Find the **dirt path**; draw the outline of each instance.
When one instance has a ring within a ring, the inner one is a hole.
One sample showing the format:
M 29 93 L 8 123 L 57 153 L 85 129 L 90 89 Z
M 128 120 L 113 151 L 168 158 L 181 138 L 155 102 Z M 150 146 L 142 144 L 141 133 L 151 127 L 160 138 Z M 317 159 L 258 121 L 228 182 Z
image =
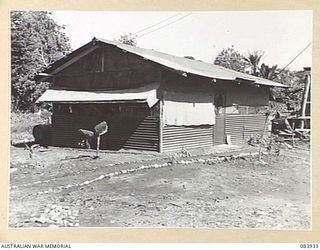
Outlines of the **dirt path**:
M 237 155 L 257 150 L 253 148 L 221 148 L 220 152 L 203 152 L 193 155 L 185 155 L 163 156 L 159 154 L 140 154 L 126 152 L 105 154 L 100 159 L 92 160 L 85 151 L 76 153 L 61 149 L 53 149 L 40 153 L 33 159 L 28 159 L 28 150 L 13 148 L 11 152 L 10 201 L 9 227 L 18 227 L 78 226 L 83 227 L 188 227 L 223 228 L 310 229 L 310 187 L 309 150 L 283 150 L 280 156 L 264 156 L 263 161 L 267 164 L 258 164 L 255 156 L 248 156 L 237 159 L 229 158 L 217 160 L 219 154 L 232 154 Z

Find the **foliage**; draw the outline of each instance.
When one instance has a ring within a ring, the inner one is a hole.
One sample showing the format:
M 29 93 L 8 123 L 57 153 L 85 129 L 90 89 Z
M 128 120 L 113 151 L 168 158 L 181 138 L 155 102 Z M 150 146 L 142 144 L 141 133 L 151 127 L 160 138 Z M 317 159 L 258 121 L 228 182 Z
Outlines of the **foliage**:
M 249 68 L 252 75 L 253 75 L 267 79 L 289 86 L 289 88 L 275 88 L 271 90 L 272 94 L 275 98 L 275 101 L 271 103 L 271 109 L 274 111 L 278 111 L 287 113 L 296 114 L 300 111 L 305 80 L 303 71 L 294 72 L 286 69 L 281 71 L 277 66 L 278 65 L 269 66 L 264 63 L 259 67 L 262 57 L 264 53 L 256 50 L 250 53 L 245 57 L 233 47 L 222 50 L 216 58 L 214 63 L 236 71 L 243 72 Z
M 249 52 L 248 56 L 243 59 L 248 63 L 251 68 L 251 74 L 257 76 L 259 74 L 257 70 L 262 57 L 264 54 L 264 52 L 256 50 L 252 51 L 254 52 Z
M 41 117 L 36 113 L 28 113 L 16 112 L 12 112 L 10 118 L 10 137 L 12 143 L 15 143 L 23 141 L 31 141 L 34 139 L 32 133 L 33 128 L 35 125 L 42 124 L 46 124 L 46 119 Z
M 222 50 L 215 59 L 214 62 L 214 64 L 222 66 L 226 68 L 234 70 L 240 72 L 245 72 L 246 69 L 248 65 L 247 61 L 244 59 L 243 55 L 234 49 L 234 45 L 230 47 Z
M 64 27 L 58 25 L 51 17 L 49 12 L 43 11 L 12 11 L 11 14 L 11 94 L 12 110 L 31 111 L 35 108 L 34 103 L 39 96 L 48 88 L 49 84 L 41 82 L 39 83 L 33 80 L 37 73 L 41 71 L 50 64 L 63 56 L 70 51 L 70 47 L 68 39 L 63 31 Z
M 275 78 L 276 76 L 277 69 L 277 65 L 275 65 L 271 67 L 270 67 L 267 65 L 263 63 L 262 63 L 259 70 L 259 74 L 258 75 L 263 78 L 271 80 Z
M 130 32 L 129 34 L 125 34 L 121 35 L 119 39 L 117 41 L 124 44 L 135 46 L 137 45 L 137 41 L 136 40 Z
M 298 71 L 296 72 L 288 70 L 284 70 L 280 72 L 279 71 L 277 76 L 272 80 L 286 85 L 290 88 L 274 88 L 273 92 L 276 97 L 276 101 L 273 105 L 274 109 L 281 112 L 289 112 L 292 114 L 298 114 L 301 108 L 301 103 L 303 95 L 303 91 L 305 83 L 305 77 L 303 71 Z

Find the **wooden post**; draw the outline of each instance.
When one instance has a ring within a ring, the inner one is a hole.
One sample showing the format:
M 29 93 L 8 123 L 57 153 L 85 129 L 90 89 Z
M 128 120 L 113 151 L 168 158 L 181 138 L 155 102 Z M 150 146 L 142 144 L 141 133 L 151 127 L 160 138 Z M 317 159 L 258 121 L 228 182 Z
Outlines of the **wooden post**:
M 265 138 L 264 137 L 265 132 L 267 125 L 267 120 L 268 122 L 269 113 L 266 117 L 266 118 L 262 134 L 261 139 Z M 261 141 L 259 144 L 259 157 L 258 158 L 260 162 L 261 160 L 261 151 L 262 153 Z
M 97 139 L 97 143 L 96 156 L 98 159 L 99 155 L 100 141 L 100 135 L 98 135 Z
M 311 79 L 311 75 L 308 71 L 306 74 L 306 80 L 304 93 L 302 103 L 301 112 L 301 116 L 306 116 L 306 109 L 308 97 L 310 90 Z M 305 128 L 304 127 L 304 120 L 301 120 L 301 129 Z
M 101 72 L 105 72 L 104 71 L 105 65 L 104 67 L 105 63 L 105 59 L 104 50 L 102 47 L 102 51 L 101 64 Z
M 163 151 L 163 99 L 159 101 L 160 109 L 159 107 L 160 112 L 159 117 L 159 124 L 158 122 L 159 126 L 159 152 L 162 153 Z
M 294 146 L 294 134 L 295 136 L 294 132 L 295 126 L 295 122 L 293 122 L 292 127 L 292 131 L 293 129 L 292 134 L 292 146 L 294 149 L 295 144 Z
M 94 127 L 95 133 L 97 137 L 97 143 L 96 158 L 100 157 L 99 156 L 100 140 L 101 135 L 104 135 L 108 130 L 108 126 L 106 121 L 104 121 L 98 124 Z

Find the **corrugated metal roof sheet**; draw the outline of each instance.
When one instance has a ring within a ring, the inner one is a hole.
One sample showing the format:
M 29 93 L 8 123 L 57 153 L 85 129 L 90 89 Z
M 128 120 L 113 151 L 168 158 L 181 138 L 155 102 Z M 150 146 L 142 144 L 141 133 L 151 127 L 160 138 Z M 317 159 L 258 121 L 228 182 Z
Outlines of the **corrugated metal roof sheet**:
M 149 85 L 144 87 L 135 89 L 122 90 L 116 91 L 82 91 L 60 90 L 52 89 L 46 90 L 44 94 L 36 101 L 36 103 L 45 102 L 77 103 L 98 102 L 104 103 L 109 102 L 146 102 L 150 108 L 158 102 L 157 94 L 157 90 L 160 85 Z
M 216 65 L 186 58 L 167 54 L 149 49 L 145 49 L 116 42 L 110 41 L 103 39 L 97 38 L 97 40 L 107 44 L 111 44 L 119 48 L 147 59 L 172 69 L 183 72 L 211 78 L 226 80 L 236 80 L 242 79 L 253 83 L 270 86 L 279 87 L 287 87 L 287 86 L 270 80 L 235 71 Z
M 217 79 L 235 81 L 242 81 L 240 80 L 248 81 L 252 83 L 264 85 L 274 87 L 288 87 L 288 86 L 266 79 L 235 71 L 213 64 L 167 54 L 149 49 L 145 49 L 120 43 L 99 38 L 94 38 L 93 41 L 83 46 L 77 50 L 59 60 L 51 65 L 45 72 L 48 73 L 58 73 L 57 68 L 59 68 L 70 60 L 72 60 L 73 54 L 83 53 L 84 50 L 90 49 L 90 44 L 95 44 L 99 42 L 105 44 L 113 45 L 123 50 L 142 57 L 146 59 L 154 62 L 171 69 L 179 72 L 183 72 L 206 77 L 213 79 Z

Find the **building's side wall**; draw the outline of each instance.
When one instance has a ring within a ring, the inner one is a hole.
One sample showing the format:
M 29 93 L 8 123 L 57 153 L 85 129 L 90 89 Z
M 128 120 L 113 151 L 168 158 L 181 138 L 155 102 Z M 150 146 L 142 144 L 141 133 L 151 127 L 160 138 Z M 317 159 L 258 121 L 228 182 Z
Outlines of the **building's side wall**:
M 57 73 L 53 79 L 53 88 L 84 90 L 106 90 L 123 89 L 136 88 L 148 84 L 161 81 L 161 72 L 160 67 L 150 61 L 146 60 L 141 57 L 126 52 L 111 45 L 102 45 L 61 71 Z
M 144 150 L 159 151 L 159 103 L 151 109 L 142 104 L 81 104 L 83 105 L 54 104 L 54 111 L 52 119 L 53 133 L 53 146 L 75 147 L 79 147 L 80 138 L 77 132 L 78 129 L 87 129 L 93 131 L 95 125 L 102 121 L 106 121 L 109 128 L 107 133 L 101 137 L 101 149 L 108 149 L 117 150 L 122 148 L 131 149 L 139 149 Z M 95 139 L 90 141 L 92 148 L 95 148 L 96 143 Z M 70 113 L 69 105 L 73 112 Z
M 233 144 L 239 144 L 247 142 L 251 137 L 258 138 L 256 137 L 262 135 L 265 126 L 266 120 L 266 116 L 263 114 L 253 114 L 251 115 L 227 115 L 225 119 L 225 135 L 231 136 L 230 137 L 232 145 Z
M 232 144 L 237 144 L 246 143 L 250 137 L 256 137 L 262 134 L 265 126 L 266 121 L 266 117 L 265 112 L 268 107 L 269 97 L 269 89 L 263 86 L 257 87 L 253 86 L 249 84 L 242 84 L 238 85 L 234 84 L 226 90 L 226 97 L 225 120 L 225 136 L 230 136 Z
M 243 83 L 239 85 L 231 82 L 223 81 L 213 82 L 203 78 L 191 76 L 186 77 L 174 75 L 173 73 L 168 73 L 164 76 L 166 81 L 163 88 L 164 91 L 171 91 L 185 93 L 205 93 L 209 96 L 212 96 L 212 100 L 215 106 L 216 117 L 215 118 L 215 124 L 204 124 L 202 125 L 198 123 L 193 126 L 174 126 L 163 123 L 162 130 L 163 135 L 162 146 L 164 152 L 177 150 L 188 149 L 199 147 L 209 147 L 226 143 L 226 136 L 229 135 L 233 144 L 239 144 L 247 142 L 250 137 L 260 135 L 264 129 L 266 117 L 264 112 L 268 106 L 269 96 L 269 89 L 263 86 L 257 87 L 249 84 Z M 219 104 L 216 102 L 220 95 L 223 96 L 221 103 Z M 222 105 L 222 108 L 218 111 L 218 105 Z
M 255 114 L 265 110 L 269 103 L 270 92 L 268 86 L 263 86 L 257 87 L 248 83 L 235 84 L 234 82 L 222 81 L 215 84 L 214 91 L 215 93 L 215 97 L 220 95 L 223 96 L 223 105 L 226 114 Z
M 269 101 L 269 88 L 264 86 L 257 87 L 251 84 L 245 83 L 236 84 L 231 82 L 217 82 L 215 89 L 216 97 L 220 95 L 223 96 L 221 103 L 219 104 L 223 106 L 218 108 L 217 120 L 217 127 L 219 123 L 220 129 L 216 128 L 214 137 L 219 137 L 219 141 L 215 138 L 215 145 L 226 143 L 226 137 L 230 136 L 232 144 L 239 144 L 247 142 L 250 137 L 253 136 L 261 135 L 265 125 L 266 118 L 265 113 L 268 107 Z M 221 135 L 223 133 L 223 138 Z
M 227 85 L 229 85 L 226 89 L 226 95 L 227 93 L 226 102 L 226 106 L 230 106 L 234 104 L 235 104 L 243 106 L 261 106 L 268 105 L 269 97 L 269 88 L 265 86 L 260 85 L 260 87 L 255 87 L 255 86 L 251 84 L 243 83 L 239 85 L 234 83 L 230 83 Z
M 212 85 L 206 80 L 196 77 L 183 77 L 171 72 L 167 72 L 164 74 L 164 82 L 162 86 L 163 92 L 163 106 L 165 112 L 170 112 L 170 114 L 161 113 L 164 115 L 171 115 L 167 117 L 162 117 L 163 122 L 162 127 L 162 151 L 164 152 L 188 150 L 189 149 L 203 147 L 209 147 L 213 146 L 213 137 L 214 119 L 207 118 L 210 117 L 214 118 L 214 114 L 201 114 L 204 116 L 209 115 L 206 117 L 199 117 L 199 114 L 195 115 L 191 109 L 188 118 L 188 110 L 194 106 L 196 112 L 200 112 L 202 106 L 207 112 L 209 104 L 213 107 L 210 111 L 214 112 Z M 172 115 L 176 115 L 177 119 L 175 122 Z M 166 103 L 170 103 L 166 110 L 165 106 Z M 177 109 L 173 108 L 176 103 Z
M 173 91 L 163 91 L 163 120 L 164 124 L 168 125 L 181 126 L 211 125 L 215 124 L 215 110 L 213 93 L 207 92 L 196 92 L 196 91 L 185 93 L 187 92 Z

